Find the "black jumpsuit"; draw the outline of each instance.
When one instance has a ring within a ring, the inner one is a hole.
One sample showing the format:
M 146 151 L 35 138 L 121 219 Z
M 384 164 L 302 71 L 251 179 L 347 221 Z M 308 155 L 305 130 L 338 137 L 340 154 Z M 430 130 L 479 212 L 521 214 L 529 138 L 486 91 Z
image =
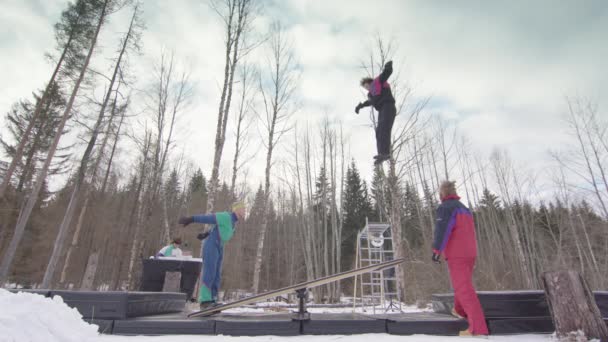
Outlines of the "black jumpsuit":
M 390 86 L 387 81 L 392 73 L 392 62 L 388 62 L 379 76 L 373 80 L 368 95 L 368 100 L 359 105 L 363 107 L 372 105 L 378 112 L 378 118 L 376 130 L 376 138 L 378 155 L 390 155 L 391 149 L 391 133 L 396 114 L 395 100 L 392 93 Z

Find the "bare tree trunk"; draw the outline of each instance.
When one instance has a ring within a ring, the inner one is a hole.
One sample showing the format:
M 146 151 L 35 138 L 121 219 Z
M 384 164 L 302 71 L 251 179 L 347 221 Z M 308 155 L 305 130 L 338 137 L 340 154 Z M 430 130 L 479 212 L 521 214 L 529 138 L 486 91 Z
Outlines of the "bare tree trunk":
M 265 174 L 263 222 L 260 229 L 254 266 L 253 281 L 253 288 L 254 294 L 258 292 L 265 238 L 268 221 L 268 215 L 271 186 L 271 170 L 273 162 L 273 152 L 282 136 L 291 129 L 285 125 L 293 112 L 289 106 L 292 100 L 296 85 L 294 77 L 295 71 L 294 67 L 295 63 L 290 45 L 287 41 L 282 28 L 278 23 L 273 26 L 273 35 L 271 39 L 269 48 L 271 56 L 269 65 L 271 85 L 268 90 L 261 77 L 259 83 L 264 107 L 263 121 L 267 135 L 265 143 L 267 149 Z
M 12 240 L 3 257 L 0 267 L 0 283 L 4 283 L 7 279 L 12 262 L 16 251 L 21 241 L 26 226 L 28 222 L 33 209 L 38 199 L 39 194 L 48 172 L 52 160 L 63 132 L 66 123 L 72 109 L 73 104 L 85 75 L 89 65 L 94 49 L 96 45 L 98 36 L 106 16 L 106 10 L 109 0 L 105 0 L 103 5 L 95 33 L 91 41 L 91 45 L 78 79 L 75 84 L 58 128 L 44 164 L 38 175 L 33 189 L 24 208 L 19 215 Z
M 242 86 L 239 108 L 239 112 L 237 118 L 237 127 L 235 137 L 236 138 L 235 145 L 235 152 L 233 160 L 231 184 L 230 187 L 230 193 L 234 195 L 235 191 L 237 176 L 241 166 L 241 162 L 240 159 L 247 143 L 246 139 L 247 137 L 248 125 L 245 121 L 247 118 L 249 109 L 251 105 L 249 95 L 251 81 L 250 78 L 252 75 L 251 69 L 245 64 L 242 68 L 240 78 L 241 88 Z
M 129 29 L 126 35 L 120 52 L 116 64 L 113 75 L 108 88 L 108 93 L 100 110 L 97 121 L 93 129 L 91 137 L 81 160 L 71 197 L 58 233 L 50 259 L 42 281 L 42 287 L 47 289 L 50 285 L 65 242 L 65 238 L 76 208 L 81 187 L 85 177 L 90 157 L 103 123 L 106 107 L 111 97 L 111 93 L 119 71 L 121 62 L 131 36 L 137 13 L 137 7 L 136 7 L 130 23 Z
M 108 179 L 115 154 L 119 139 L 122 126 L 124 122 L 125 116 L 125 112 L 121 112 L 121 118 L 115 133 L 115 137 L 111 152 L 109 158 L 108 163 L 104 177 L 100 192 L 105 194 Z
M 224 3 L 226 12 L 222 14 L 222 10 L 215 8 L 216 12 L 221 16 L 226 26 L 226 45 L 225 58 L 224 79 L 218 113 L 218 117 L 216 131 L 215 146 L 212 170 L 209 182 L 207 206 L 207 212 L 212 212 L 215 208 L 216 193 L 219 187 L 219 170 L 224 144 L 234 81 L 234 76 L 242 50 L 241 46 L 244 32 L 248 29 L 251 24 L 252 6 L 251 0 L 226 0 Z
M 391 212 L 390 216 L 392 239 L 394 246 L 394 255 L 395 259 L 404 258 L 405 247 L 403 246 L 404 238 L 402 234 L 401 213 L 402 203 L 398 181 L 396 173 L 396 167 L 394 159 L 391 158 L 389 166 L 389 183 L 388 187 L 391 200 Z M 396 275 L 399 280 L 398 282 L 401 302 L 405 302 L 406 298 L 406 280 L 404 267 L 396 267 Z
M 85 192 L 84 199 L 80 214 L 79 214 L 75 231 L 71 243 L 68 247 L 60 278 L 60 283 L 62 283 L 66 280 L 67 270 L 71 261 L 71 256 L 73 251 L 78 245 L 80 233 L 88 207 L 94 185 L 97 178 L 97 174 L 103 155 L 106 146 L 109 138 L 109 134 L 112 127 L 112 122 L 115 116 L 117 103 L 118 91 L 118 87 L 116 90 L 114 101 L 112 106 L 111 115 L 108 122 L 107 127 L 102 144 L 99 150 L 98 156 L 92 169 L 92 174 L 90 183 Z
M 99 252 L 95 251 L 89 256 L 81 287 L 81 290 L 93 290 L 93 283 L 94 281 L 99 259 Z
M 134 238 L 132 242 L 127 277 L 127 282 L 128 286 L 131 286 L 134 266 L 140 244 L 141 226 L 139 223 L 141 221 L 139 217 L 133 218 L 137 215 L 140 216 L 145 208 L 135 205 L 132 212 L 129 221 L 129 225 L 135 224 Z M 151 133 L 147 133 L 143 146 L 142 166 L 141 165 L 139 182 L 137 192 L 136 203 L 140 202 L 140 196 L 146 177 L 148 159 L 149 159 L 148 155 L 150 150 L 151 140 Z
M 593 167 L 591 163 L 591 158 L 588 151 L 588 144 L 583 140 L 583 136 L 580 125 L 578 121 L 577 114 L 575 110 L 572 105 L 571 101 L 568 101 L 569 110 L 570 114 L 570 123 L 576 135 L 580 150 L 584 159 L 585 164 L 589 177 L 589 182 L 592 186 L 595 194 L 598 200 L 599 205 L 600 205 L 605 218 L 608 218 L 608 208 L 605 203 L 599 187 Z

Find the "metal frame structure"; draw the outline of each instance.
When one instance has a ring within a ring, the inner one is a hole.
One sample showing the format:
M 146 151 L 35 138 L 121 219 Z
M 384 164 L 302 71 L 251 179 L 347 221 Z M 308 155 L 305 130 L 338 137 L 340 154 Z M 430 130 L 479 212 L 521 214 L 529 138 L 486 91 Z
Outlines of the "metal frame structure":
M 398 284 L 398 278 L 394 271 L 381 270 L 379 271 L 372 271 L 355 277 L 353 295 L 353 311 L 356 307 L 358 301 L 365 312 L 365 305 L 371 305 L 374 315 L 376 310 L 376 306 L 380 305 L 385 312 L 396 309 L 401 312 L 401 301 Z M 355 267 L 359 268 L 393 260 L 395 259 L 395 253 L 393 245 L 391 225 L 386 223 L 371 223 L 366 220 L 366 224 L 357 236 L 356 257 L 356 263 Z M 356 296 L 358 288 L 360 291 L 360 297 Z

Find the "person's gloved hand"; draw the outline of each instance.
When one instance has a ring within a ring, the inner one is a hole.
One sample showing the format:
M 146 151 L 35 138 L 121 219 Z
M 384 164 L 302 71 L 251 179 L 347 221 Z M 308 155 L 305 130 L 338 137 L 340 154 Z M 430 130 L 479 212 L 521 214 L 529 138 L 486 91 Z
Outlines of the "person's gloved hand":
M 209 236 L 209 232 L 207 230 L 206 232 L 202 232 L 197 235 L 197 239 L 201 240 L 201 241 L 205 239 Z
M 441 262 L 441 255 L 439 253 L 435 252 L 434 252 L 432 256 L 432 261 L 437 264 L 440 264 Z
M 359 114 L 360 109 L 363 108 L 362 104 L 360 103 L 356 106 L 355 111 L 356 112 L 354 113 Z
M 184 227 L 189 225 L 190 224 L 194 222 L 194 218 L 191 216 L 187 217 L 181 217 L 178 222 L 180 224 L 184 226 Z

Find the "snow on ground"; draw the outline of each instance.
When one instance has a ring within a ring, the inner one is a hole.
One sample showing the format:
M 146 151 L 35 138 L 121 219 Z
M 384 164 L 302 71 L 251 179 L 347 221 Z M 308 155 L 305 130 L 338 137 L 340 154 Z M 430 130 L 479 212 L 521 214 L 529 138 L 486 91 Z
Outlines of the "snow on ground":
M 293 307 L 289 307 L 280 303 L 269 302 L 264 305 L 256 305 L 256 307 L 242 307 L 224 311 L 224 313 L 230 314 L 247 313 L 252 313 L 285 312 L 297 311 L 297 308 Z M 370 306 L 363 307 L 357 306 L 354 311 L 352 306 L 330 307 L 311 307 L 307 307 L 307 311 L 311 313 L 349 313 L 353 312 L 367 314 L 374 314 L 374 308 Z M 402 312 L 406 313 L 415 312 L 428 312 L 432 310 L 429 308 L 422 309 L 415 306 L 402 305 L 401 308 Z M 381 307 L 375 307 L 375 314 L 381 314 L 385 313 Z M 386 312 L 387 314 L 396 313 L 394 314 L 400 313 L 398 310 Z
M 435 342 L 452 341 L 457 342 L 479 341 L 479 338 L 470 338 L 416 335 L 412 336 L 399 336 L 384 334 L 372 334 L 348 336 L 333 335 L 323 336 L 310 336 L 280 337 L 274 336 L 244 337 L 182 335 L 154 336 L 127 336 L 101 335 L 97 333 L 97 326 L 84 322 L 79 312 L 75 309 L 69 308 L 60 297 L 48 298 L 37 294 L 25 293 L 14 294 L 0 288 L 0 342 L 199 342 L 203 340 L 207 342 L 321 342 L 330 341 L 367 342 L 371 340 L 382 340 L 382 342 Z M 517 335 L 513 336 L 492 336 L 486 340 L 490 341 L 515 342 L 547 342 L 552 341 L 550 335 Z M 350 312 L 353 308 L 315 308 L 313 312 Z M 264 310 L 264 308 L 244 308 L 236 310 Z M 406 310 L 421 310 L 413 307 L 402 307 Z
M 52 299 L 40 295 L 28 293 L 19 293 L 15 294 L 0 288 L 0 342 L 36 342 L 41 341 L 56 342 L 74 342 L 89 341 L 98 337 L 97 326 L 86 323 L 78 311 L 67 306 L 59 296 Z
M 306 310 L 311 313 L 353 313 L 351 312 L 366 314 L 392 314 L 418 312 L 431 312 L 433 308 L 429 305 L 422 308 L 414 305 L 398 304 L 394 305 L 402 310 L 388 310 L 387 312 L 380 306 L 375 307 L 368 305 L 362 307 L 359 303 L 354 310 L 352 304 L 345 303 L 334 305 L 321 305 L 317 306 L 309 303 Z M 256 313 L 268 313 L 275 312 L 280 313 L 298 311 L 297 305 L 276 301 L 266 301 L 247 306 L 226 310 L 222 313 L 229 314 Z M 187 303 L 187 311 L 199 311 L 198 303 Z

